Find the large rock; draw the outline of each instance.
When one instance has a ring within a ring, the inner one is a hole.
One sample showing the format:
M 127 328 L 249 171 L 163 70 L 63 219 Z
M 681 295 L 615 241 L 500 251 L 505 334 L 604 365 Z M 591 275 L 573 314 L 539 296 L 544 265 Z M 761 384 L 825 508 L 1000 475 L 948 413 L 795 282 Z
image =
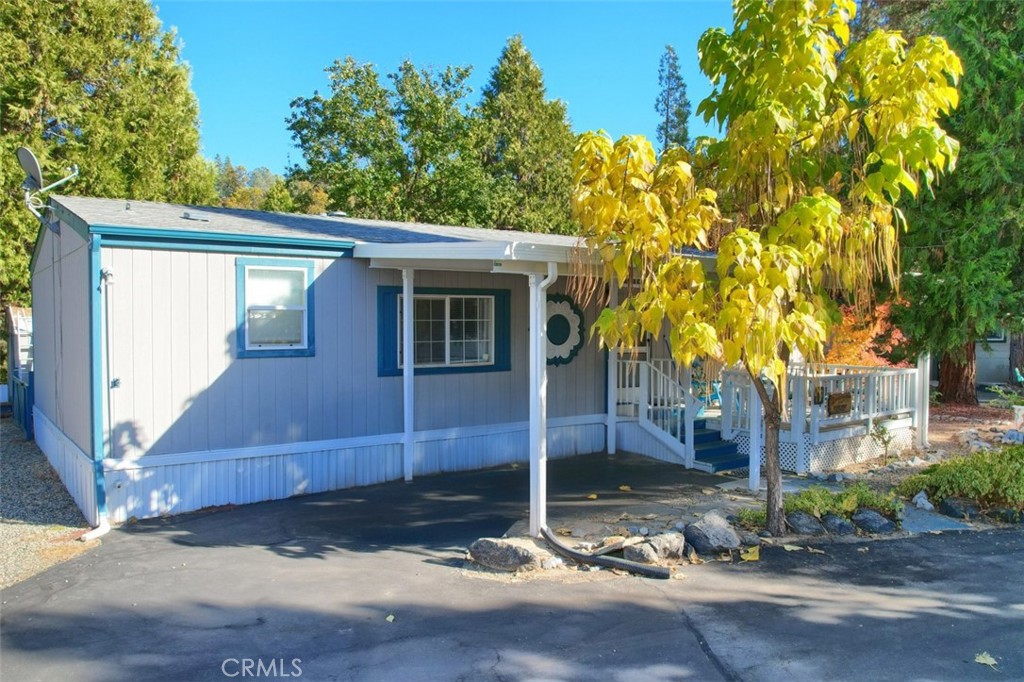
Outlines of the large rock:
M 822 518 L 822 524 L 827 531 L 833 535 L 841 535 L 839 536 L 851 535 L 855 533 L 855 527 L 851 522 L 840 516 L 832 513 L 827 513 Z
M 644 564 L 657 564 L 660 558 L 656 549 L 648 542 L 626 546 L 623 551 L 623 556 L 626 560 Z
M 939 511 L 944 514 L 953 518 L 964 520 L 971 520 L 977 518 L 979 511 L 977 506 L 970 500 L 962 498 L 948 497 L 943 499 L 939 506 Z
M 685 538 L 683 534 L 674 532 L 670 532 L 657 535 L 648 540 L 648 544 L 657 552 L 658 556 L 664 559 L 677 560 L 685 557 Z
M 685 528 L 685 539 L 699 554 L 708 554 L 724 552 L 739 548 L 741 544 L 740 538 L 733 528 L 721 514 L 710 513 Z
M 487 538 L 480 538 L 469 546 L 469 554 L 471 559 L 478 564 L 495 570 L 512 572 L 538 569 L 541 565 L 541 560 L 536 554 L 525 547 L 503 539 Z
M 916 508 L 926 511 L 934 511 L 934 506 L 928 499 L 926 491 L 921 490 L 911 499 Z
M 852 515 L 851 520 L 856 527 L 866 532 L 876 534 L 892 534 L 896 529 L 895 524 L 874 510 L 861 508 Z
M 820 522 L 812 515 L 808 513 L 800 511 L 795 511 L 786 516 L 787 523 L 794 533 L 801 535 L 824 535 L 826 531 Z

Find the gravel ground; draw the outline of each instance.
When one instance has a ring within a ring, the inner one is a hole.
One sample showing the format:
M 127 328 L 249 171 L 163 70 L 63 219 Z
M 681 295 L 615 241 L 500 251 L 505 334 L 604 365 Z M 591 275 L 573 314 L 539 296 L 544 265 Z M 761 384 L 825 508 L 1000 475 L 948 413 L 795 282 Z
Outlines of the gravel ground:
M 83 516 L 42 453 L 34 442 L 27 442 L 11 418 L 0 419 L 0 588 L 5 588 L 98 545 L 100 541 L 84 543 L 77 539 L 90 529 Z

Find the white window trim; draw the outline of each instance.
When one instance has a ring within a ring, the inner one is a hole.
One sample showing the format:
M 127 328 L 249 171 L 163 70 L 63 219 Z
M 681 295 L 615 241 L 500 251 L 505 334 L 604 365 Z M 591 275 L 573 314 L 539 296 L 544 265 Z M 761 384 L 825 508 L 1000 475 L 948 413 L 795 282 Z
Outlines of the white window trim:
M 445 361 L 441 363 L 414 363 L 414 368 L 443 368 L 482 367 L 495 365 L 496 334 L 495 321 L 496 307 L 495 296 L 486 294 L 456 294 L 414 294 L 413 298 L 424 300 L 445 300 L 445 317 L 444 321 L 445 337 Z M 451 363 L 451 300 L 456 298 L 463 299 L 487 299 L 489 303 L 489 315 L 488 319 L 490 332 L 488 361 Z M 405 298 L 402 294 L 398 294 L 397 312 L 398 316 L 398 368 L 402 369 L 404 364 L 402 336 L 403 324 L 402 312 Z M 413 335 L 413 342 L 415 347 L 416 337 L 414 328 Z M 415 326 L 415 311 L 414 309 L 413 321 Z
M 244 320 L 244 326 L 245 350 L 250 351 L 283 350 L 303 350 L 309 348 L 309 335 L 308 331 L 309 319 L 308 299 L 309 277 L 308 269 L 303 266 L 285 266 L 252 264 L 244 266 L 245 303 Z M 249 275 L 251 270 L 270 270 L 300 272 L 303 280 L 302 292 L 303 306 L 272 306 L 249 304 Z M 250 311 L 302 311 L 302 342 L 298 344 L 255 344 L 250 341 L 249 316 Z

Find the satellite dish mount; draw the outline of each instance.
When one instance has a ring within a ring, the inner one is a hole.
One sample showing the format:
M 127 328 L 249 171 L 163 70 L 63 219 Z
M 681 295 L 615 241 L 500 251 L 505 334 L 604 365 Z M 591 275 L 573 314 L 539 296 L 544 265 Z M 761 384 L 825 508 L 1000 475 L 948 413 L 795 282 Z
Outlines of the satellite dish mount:
M 41 209 L 46 205 L 40 195 L 68 182 L 79 174 L 78 165 L 73 165 L 68 171 L 69 175 L 60 180 L 49 185 L 44 184 L 41 168 L 38 160 L 32 151 L 26 147 L 19 147 L 16 152 L 18 160 L 26 174 L 26 178 L 22 185 L 25 193 L 25 203 L 27 207 L 38 219 L 43 220 Z

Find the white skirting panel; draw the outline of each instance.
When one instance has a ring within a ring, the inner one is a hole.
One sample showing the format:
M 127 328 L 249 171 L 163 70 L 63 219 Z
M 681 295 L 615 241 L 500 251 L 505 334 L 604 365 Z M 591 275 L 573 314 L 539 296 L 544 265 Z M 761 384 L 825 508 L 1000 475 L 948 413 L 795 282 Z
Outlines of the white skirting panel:
M 617 449 L 645 456 L 662 461 L 675 464 L 684 464 L 684 460 L 651 434 L 642 428 L 636 420 L 625 421 L 619 420 L 616 424 Z
M 141 518 L 174 514 L 227 504 L 245 504 L 344 488 L 369 485 L 399 478 L 403 475 L 401 446 L 397 444 L 381 444 L 280 454 L 260 455 L 160 465 L 160 456 L 148 457 L 144 466 L 105 471 L 108 509 L 111 522 L 123 522 L 132 517 Z
M 144 457 L 135 461 L 105 460 L 108 511 L 112 522 L 123 522 L 132 517 L 141 518 L 180 513 L 224 504 L 243 504 L 373 484 L 404 478 L 401 433 L 360 438 Z M 513 462 L 528 462 L 528 425 L 517 423 L 416 433 L 414 471 L 416 475 L 485 468 Z M 602 451 L 605 437 L 603 415 L 549 420 L 549 456 L 553 458 Z
M 100 523 L 99 513 L 96 503 L 96 483 L 94 462 L 49 419 L 38 407 L 33 407 L 36 443 L 46 456 L 90 525 L 95 526 Z

